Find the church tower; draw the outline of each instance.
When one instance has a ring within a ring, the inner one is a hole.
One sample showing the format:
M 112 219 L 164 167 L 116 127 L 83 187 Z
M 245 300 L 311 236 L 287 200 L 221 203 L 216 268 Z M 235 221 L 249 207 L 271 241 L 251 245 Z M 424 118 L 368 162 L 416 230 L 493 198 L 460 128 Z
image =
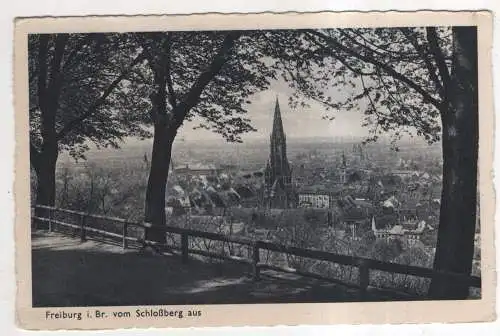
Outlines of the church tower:
M 341 184 L 345 184 L 347 181 L 347 175 L 346 170 L 347 166 L 345 154 L 346 153 L 342 152 L 342 160 L 340 170 L 339 181 Z
M 265 175 L 267 206 L 274 208 L 288 208 L 293 206 L 291 168 L 287 158 L 286 138 L 283 127 L 279 102 L 277 97 L 275 107 L 272 132 L 270 138 L 270 156 L 266 166 Z

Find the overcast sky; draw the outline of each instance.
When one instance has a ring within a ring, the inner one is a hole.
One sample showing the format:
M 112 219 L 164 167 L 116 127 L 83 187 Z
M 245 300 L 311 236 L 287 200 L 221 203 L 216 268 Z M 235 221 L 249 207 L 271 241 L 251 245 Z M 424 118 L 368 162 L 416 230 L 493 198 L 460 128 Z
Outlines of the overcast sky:
M 331 138 L 333 142 L 339 141 L 339 138 L 362 138 L 369 135 L 369 127 L 362 127 L 366 102 L 358 101 L 358 108 L 350 110 L 327 111 L 325 105 L 309 100 L 309 107 L 303 108 L 299 107 L 292 109 L 288 104 L 288 100 L 293 92 L 286 82 L 280 80 L 272 83 L 269 89 L 258 93 L 248 99 L 252 102 L 247 107 L 247 115 L 256 131 L 248 133 L 242 135 L 243 142 L 259 140 L 268 141 L 271 133 L 276 97 L 279 100 L 284 129 L 288 140 L 309 138 L 310 139 L 319 138 L 324 139 Z M 184 123 L 177 135 L 176 142 L 188 142 L 196 140 L 217 141 L 222 145 L 227 142 L 218 134 L 204 129 L 193 129 L 193 127 L 199 125 L 201 120 L 196 118 L 192 121 Z M 347 97 L 359 94 L 362 88 L 346 86 L 343 88 L 331 89 L 328 94 L 336 101 L 342 101 Z M 426 142 L 421 138 L 404 135 L 400 142 L 422 143 Z M 128 138 L 125 145 L 137 143 L 138 140 Z M 322 118 L 325 114 L 336 117 L 333 120 L 326 120 Z M 380 135 L 381 139 L 389 139 L 390 135 Z
M 248 116 L 257 132 L 248 133 L 242 136 L 243 140 L 268 139 L 271 131 L 276 97 L 279 99 L 284 128 L 288 139 L 296 138 L 333 137 L 347 137 L 352 136 L 359 137 L 368 135 L 368 129 L 361 126 L 363 116 L 361 111 L 330 111 L 329 114 L 335 116 L 335 120 L 331 121 L 322 119 L 326 112 L 325 107 L 318 103 L 312 102 L 310 108 L 303 108 L 291 109 L 288 105 L 288 99 L 291 94 L 291 88 L 290 90 L 285 82 L 274 82 L 270 89 L 259 93 L 250 98 L 251 104 L 247 106 Z M 178 137 L 187 140 L 209 139 L 212 140 L 221 139 L 221 136 L 210 131 L 200 129 L 194 130 L 191 128 L 200 122 L 192 121 L 194 122 L 186 122 L 178 134 Z

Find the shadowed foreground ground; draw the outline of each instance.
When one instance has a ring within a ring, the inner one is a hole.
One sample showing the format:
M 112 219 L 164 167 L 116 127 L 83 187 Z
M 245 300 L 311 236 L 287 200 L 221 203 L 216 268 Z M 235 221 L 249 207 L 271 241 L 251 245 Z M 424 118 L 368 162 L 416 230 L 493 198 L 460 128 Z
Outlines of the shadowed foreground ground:
M 38 231 L 32 234 L 33 307 L 64 306 L 96 306 L 141 305 L 206 304 L 312 302 L 342 302 L 358 300 L 357 292 L 340 286 L 305 278 L 267 271 L 262 273 L 262 280 L 258 282 L 251 281 L 249 266 L 226 263 L 216 265 L 193 260 L 186 265 L 182 265 L 178 256 L 155 256 L 142 254 L 134 249 L 123 251 L 121 247 L 93 241 L 81 243 L 76 239 L 61 234 Z

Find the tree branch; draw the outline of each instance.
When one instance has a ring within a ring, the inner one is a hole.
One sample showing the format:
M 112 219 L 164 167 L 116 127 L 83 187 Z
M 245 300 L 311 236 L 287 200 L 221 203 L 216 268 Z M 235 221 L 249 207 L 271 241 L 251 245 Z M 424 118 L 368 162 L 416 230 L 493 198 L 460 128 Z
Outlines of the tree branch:
M 42 111 L 45 110 L 46 93 L 47 77 L 47 62 L 48 42 L 49 36 L 46 34 L 42 34 L 39 39 L 37 63 L 38 67 L 38 71 L 37 92 L 39 104 Z
M 170 75 L 170 34 L 167 34 L 167 38 L 158 46 L 161 49 L 154 52 L 149 47 L 142 36 L 144 36 L 135 34 L 134 38 L 136 41 L 142 48 L 149 66 L 153 73 L 154 82 L 158 91 L 154 94 L 150 95 L 150 98 L 153 103 L 153 108 L 150 113 L 153 120 L 157 119 L 159 117 L 165 117 L 166 109 L 165 98 L 167 97 L 173 109 L 177 106 L 177 102 Z M 164 33 L 156 33 L 154 34 L 148 34 L 148 38 L 157 43 L 160 43 Z M 168 85 L 168 92 L 166 92 L 165 85 Z
M 182 124 L 189 111 L 196 105 L 202 92 L 209 83 L 220 71 L 227 60 L 227 58 L 236 40 L 241 36 L 241 32 L 230 32 L 225 37 L 221 47 L 209 66 L 207 70 L 200 75 L 182 101 L 173 111 L 174 115 L 175 128 L 178 129 Z
M 415 58 L 416 54 L 396 51 L 387 49 L 370 41 L 360 33 L 353 29 L 345 29 L 351 32 L 358 37 L 362 39 L 366 43 L 364 45 L 352 38 L 350 35 L 346 34 L 342 31 L 340 31 L 342 35 L 346 36 L 354 42 L 362 47 L 366 48 L 374 53 L 378 54 L 382 56 L 388 56 L 388 54 L 395 54 L 400 56 L 394 59 L 401 60 L 405 60 Z M 368 47 L 368 44 L 372 45 L 375 49 Z M 381 52 L 377 50 L 383 51 Z
M 142 52 L 147 60 L 152 70 L 154 71 L 155 64 L 155 60 L 153 55 L 149 49 L 149 47 L 142 37 L 140 37 L 144 34 L 134 34 L 132 35 L 137 44 L 143 49 Z
M 363 90 L 367 97 L 368 97 L 369 101 L 374 113 L 378 116 L 377 110 L 375 104 L 372 99 L 370 94 L 369 91 L 366 86 L 363 77 L 365 77 L 361 75 L 360 78 L 362 84 Z
M 443 53 L 439 46 L 437 33 L 435 27 L 427 27 L 426 30 L 428 43 L 429 41 L 430 50 L 434 57 L 438 68 L 440 76 L 443 82 L 444 91 L 445 95 L 445 100 L 449 100 L 451 85 L 451 76 L 447 67 Z
M 128 68 L 119 75 L 107 88 L 96 101 L 94 104 L 92 104 L 86 112 L 78 117 L 72 120 L 62 128 L 56 136 L 56 139 L 59 140 L 63 138 L 82 122 L 89 117 L 104 103 L 107 98 L 112 92 L 119 84 L 129 74 L 133 67 L 141 62 L 145 59 L 145 53 L 140 53 L 133 61 Z
M 397 87 L 398 85 L 396 81 L 394 84 L 396 87 L 395 94 L 392 93 L 390 89 L 390 85 L 385 81 L 381 73 L 379 72 L 378 71 L 377 75 L 384 89 L 394 102 L 395 102 L 399 105 L 400 109 L 404 109 L 405 105 L 404 100 L 401 96 Z M 405 109 L 405 110 L 411 119 L 412 123 L 416 126 L 418 125 L 422 128 L 422 123 L 417 116 L 412 113 L 412 109 Z
M 50 35 L 43 35 L 40 37 L 38 65 L 39 69 L 38 94 L 38 99 L 41 112 L 40 120 L 41 124 L 42 148 L 54 147 L 55 143 L 55 134 L 54 130 L 56 109 L 59 92 L 59 86 L 55 83 L 58 79 L 59 69 L 60 63 L 64 49 L 65 41 L 62 35 L 55 35 L 54 55 L 51 60 L 49 69 L 48 44 Z
M 68 34 L 57 34 L 55 38 L 54 55 L 52 58 L 48 87 L 53 96 L 52 99 L 56 101 L 59 93 L 60 83 L 61 66 L 68 38 Z
M 174 110 L 177 106 L 177 99 L 176 94 L 174 90 L 173 85 L 171 73 L 171 38 L 170 34 L 167 35 L 166 44 L 166 53 L 165 57 L 166 57 L 165 63 L 166 61 L 165 67 L 166 75 L 165 73 L 168 91 L 168 95 L 169 101 Z
M 308 40 L 315 44 L 320 48 L 319 51 L 325 52 L 331 54 L 333 54 L 333 57 L 337 59 L 340 62 L 352 72 L 361 76 L 365 75 L 368 76 L 375 75 L 376 73 L 375 71 L 370 73 L 366 71 L 366 73 L 361 70 L 356 69 L 354 68 L 349 64 L 348 63 L 345 58 L 336 53 L 332 50 L 328 48 L 325 48 L 317 39 L 313 38 L 312 38 Z
M 428 101 L 440 109 L 441 102 L 433 97 L 425 90 L 423 88 L 407 77 L 400 73 L 395 70 L 387 64 L 381 62 L 372 57 L 367 55 L 363 55 L 343 45 L 333 38 L 315 30 L 306 30 L 308 33 L 318 37 L 323 40 L 328 44 L 335 50 L 342 51 L 349 55 L 357 58 L 365 62 L 370 63 L 379 68 L 383 70 L 389 75 L 398 80 L 404 83 L 421 95 L 423 99 Z
M 40 154 L 38 150 L 33 144 L 30 140 L 30 160 L 31 166 L 32 164 L 36 171 L 36 169 L 38 169 L 39 162 L 39 158 Z
M 437 75 L 437 70 L 433 63 L 432 63 L 428 53 L 423 46 L 419 44 L 415 36 L 411 34 L 408 28 L 401 28 L 401 30 L 406 37 L 414 47 L 424 61 L 429 72 L 431 78 L 435 84 L 438 91 L 443 100 L 445 98 L 445 94 L 444 90 L 443 85 Z
M 63 71 L 65 71 L 69 66 L 76 65 L 79 63 L 82 58 L 83 57 L 79 57 L 74 64 L 72 64 L 78 52 L 82 50 L 85 45 L 90 41 L 92 41 L 92 35 L 90 34 L 86 36 L 85 37 L 80 43 L 71 51 L 66 60 L 62 66 Z

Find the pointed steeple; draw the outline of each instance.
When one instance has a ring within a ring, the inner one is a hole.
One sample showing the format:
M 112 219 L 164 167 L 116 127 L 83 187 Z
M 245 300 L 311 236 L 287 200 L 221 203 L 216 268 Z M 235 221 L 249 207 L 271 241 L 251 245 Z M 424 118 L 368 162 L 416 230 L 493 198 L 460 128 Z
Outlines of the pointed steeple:
M 346 168 L 347 167 L 345 153 L 343 150 L 342 154 L 340 172 L 340 183 L 344 184 L 347 181 Z
M 277 136 L 283 136 L 284 139 L 284 129 L 283 127 L 281 114 L 278 97 L 277 95 L 276 99 L 274 116 L 273 125 L 272 136 L 276 137 Z
M 265 176 L 266 189 L 270 198 L 270 202 L 268 206 L 274 207 L 285 208 L 289 206 L 291 187 L 291 168 L 287 159 L 286 138 L 283 126 L 281 114 L 278 97 L 276 99 L 272 131 L 270 137 L 270 154 L 268 163 L 266 167 Z

